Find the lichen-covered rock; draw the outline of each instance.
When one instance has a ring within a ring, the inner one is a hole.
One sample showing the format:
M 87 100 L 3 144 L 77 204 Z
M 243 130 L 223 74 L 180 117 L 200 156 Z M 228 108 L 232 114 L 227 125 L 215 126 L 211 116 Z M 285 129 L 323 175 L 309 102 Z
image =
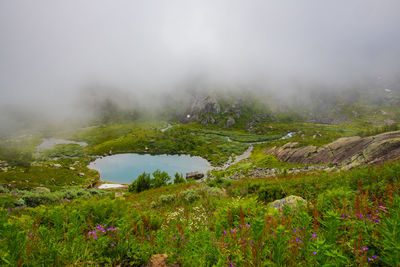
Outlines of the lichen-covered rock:
M 282 199 L 271 202 L 268 206 L 270 208 L 281 210 L 286 206 L 288 206 L 295 209 L 299 206 L 299 203 L 306 204 L 306 200 L 301 197 L 292 195 Z

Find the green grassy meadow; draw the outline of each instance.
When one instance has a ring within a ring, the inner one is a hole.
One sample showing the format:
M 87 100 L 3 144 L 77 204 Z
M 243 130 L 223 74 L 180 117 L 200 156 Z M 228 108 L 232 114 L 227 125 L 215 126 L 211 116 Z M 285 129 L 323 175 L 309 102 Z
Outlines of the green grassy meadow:
M 284 170 L 302 166 L 283 162 L 264 152 L 266 148 L 295 141 L 302 145 L 322 145 L 342 137 L 355 135 L 363 131 L 368 135 L 368 129 L 353 124 L 333 125 L 302 123 L 260 123 L 251 131 L 240 129 L 222 129 L 214 126 L 204 127 L 196 123 L 188 124 L 174 123 L 168 130 L 166 122 L 135 122 L 120 124 L 107 124 L 60 133 L 54 137 L 87 142 L 89 146 L 59 145 L 36 153 L 35 148 L 43 137 L 39 134 L 19 139 L 0 140 L 0 164 L 9 163 L 0 173 L 0 264 L 8 266 L 144 266 L 153 254 L 167 254 L 169 263 L 184 266 L 394 266 L 400 265 L 400 203 L 399 190 L 400 162 L 390 162 L 374 167 L 366 166 L 348 171 L 325 172 L 319 171 L 288 175 Z M 215 166 L 221 166 L 232 156 L 242 154 L 251 144 L 254 148 L 250 156 L 224 170 L 216 170 L 203 182 L 187 181 L 181 178 L 167 184 L 165 177 L 160 180 L 149 180 L 146 188 L 133 183 L 128 189 L 103 190 L 88 188 L 99 179 L 99 173 L 86 167 L 97 156 L 112 153 L 182 153 L 204 157 Z M 304 198 L 306 202 L 279 210 L 269 207 L 270 202 L 292 195 Z M 278 176 L 254 179 L 247 174 L 256 168 L 279 168 Z M 231 180 L 230 176 L 240 171 L 245 179 Z M 290 132 L 295 134 L 289 139 L 280 139 Z M 391 129 L 373 128 L 374 133 Z

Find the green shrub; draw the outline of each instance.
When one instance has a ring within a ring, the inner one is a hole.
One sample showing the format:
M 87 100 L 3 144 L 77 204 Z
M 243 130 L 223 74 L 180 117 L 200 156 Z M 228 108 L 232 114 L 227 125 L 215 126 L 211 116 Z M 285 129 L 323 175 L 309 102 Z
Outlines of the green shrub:
M 151 178 L 149 174 L 145 172 L 138 176 L 137 179 L 132 182 L 128 189 L 129 192 L 134 192 L 138 193 L 143 191 L 148 190 L 151 188 L 156 188 L 161 187 L 167 185 L 168 181 L 170 180 L 170 176 L 165 171 L 161 172 L 159 169 L 152 173 L 154 178 Z
M 18 199 L 15 203 L 15 206 L 21 207 L 25 207 L 26 205 L 26 203 L 24 199 L 22 198 Z
M 281 186 L 277 184 L 269 184 L 260 188 L 258 192 L 258 199 L 267 202 L 271 202 L 278 199 L 282 199 L 282 198 L 286 197 L 286 193 L 282 190 Z
M 183 199 L 187 202 L 191 203 L 199 199 L 200 197 L 197 191 L 198 190 L 191 189 L 187 189 L 189 190 L 182 191 L 181 194 Z
M 152 201 L 150 204 L 151 208 L 153 208 L 153 209 L 157 207 L 158 205 L 159 204 L 155 201 Z
M 149 189 L 151 188 L 151 181 L 150 174 L 143 172 L 142 174 L 137 177 L 137 179 L 132 182 L 128 189 L 129 192 L 134 192 L 138 193 Z
M 317 201 L 317 205 L 318 209 L 322 211 L 326 211 L 340 209 L 349 207 L 353 201 L 355 197 L 355 193 L 351 189 L 343 187 L 338 187 L 340 188 L 334 188 L 326 191 L 318 195 Z
M 153 179 L 151 179 L 151 183 L 153 188 L 156 188 L 167 185 L 167 182 L 171 179 L 167 172 L 162 172 L 159 170 L 155 170 L 157 171 L 153 172 Z
M 185 183 L 186 181 L 182 174 L 176 173 L 175 172 L 174 184 Z
M 1 186 L 0 187 L 0 193 L 8 193 L 9 192 L 8 188 Z
M 94 194 L 105 194 L 96 190 L 91 190 L 72 188 L 73 189 L 68 189 L 60 191 L 50 192 L 42 193 L 44 192 L 30 191 L 24 191 L 20 190 L 18 191 L 22 196 L 20 200 L 18 200 L 20 204 L 14 203 L 17 205 L 24 203 L 26 206 L 33 207 L 44 204 L 49 204 L 57 202 L 66 199 L 71 200 L 79 198 L 86 198 L 90 196 L 92 192 L 97 192 Z
M 207 193 L 210 195 L 218 196 L 223 194 L 223 190 L 219 188 L 214 187 L 210 187 L 208 188 L 207 189 Z
M 168 204 L 174 201 L 175 197 L 172 195 L 161 195 L 159 198 L 159 202 L 163 204 Z
M 27 191 L 22 197 L 27 206 L 31 207 L 35 207 L 43 204 L 55 202 L 58 199 L 60 199 L 60 195 L 58 192 L 48 193 L 31 192 Z
M 227 178 L 224 178 L 220 176 L 216 176 L 216 177 L 210 180 L 207 184 L 208 186 L 213 187 L 227 187 L 231 185 L 232 184 L 232 180 Z
M 379 231 L 383 238 L 382 242 L 383 246 L 383 256 L 381 260 L 389 266 L 400 266 L 400 195 L 396 195 L 394 200 L 393 207 L 389 209 L 389 216 L 385 218 L 382 222 L 381 226 L 379 227 Z

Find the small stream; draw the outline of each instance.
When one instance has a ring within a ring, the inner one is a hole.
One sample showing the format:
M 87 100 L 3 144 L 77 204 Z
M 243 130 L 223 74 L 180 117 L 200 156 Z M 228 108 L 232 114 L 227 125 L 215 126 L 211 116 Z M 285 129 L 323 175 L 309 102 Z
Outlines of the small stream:
M 232 157 L 229 157 L 229 160 L 221 167 L 214 167 L 213 170 L 225 170 L 231 166 L 243 160 L 249 158 L 254 148 L 253 144 L 254 145 L 258 144 L 267 143 L 271 141 L 261 141 L 259 142 L 247 142 L 247 143 L 249 146 L 247 150 L 242 154 L 235 157 L 235 160 L 232 159 Z M 289 132 L 284 136 L 279 139 L 280 140 L 285 140 L 293 137 L 295 133 L 296 132 Z M 233 142 L 232 141 L 229 136 L 225 136 L 225 137 L 229 142 Z

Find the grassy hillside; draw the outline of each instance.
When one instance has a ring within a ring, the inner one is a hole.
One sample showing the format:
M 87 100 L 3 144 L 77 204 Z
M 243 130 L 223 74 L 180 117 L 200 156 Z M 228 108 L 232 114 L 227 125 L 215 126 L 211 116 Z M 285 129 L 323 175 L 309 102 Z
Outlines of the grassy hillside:
M 133 122 L 118 124 L 105 124 L 58 133 L 54 137 L 87 142 L 87 148 L 74 144 L 61 145 L 36 153 L 35 146 L 41 143 L 41 134 L 0 140 L 0 261 L 2 265 L 53 266 L 78 265 L 103 265 L 140 266 L 147 263 L 153 254 L 167 254 L 169 263 L 176 263 L 182 266 L 341 266 L 395 266 L 400 264 L 399 248 L 400 210 L 399 183 L 400 161 L 373 167 L 364 167 L 348 171 L 328 172 L 316 171 L 288 176 L 286 170 L 303 166 L 279 161 L 276 157 L 264 154 L 266 148 L 298 141 L 299 146 L 327 144 L 341 137 L 357 135 L 366 135 L 393 130 L 396 125 L 371 127 L 365 120 L 334 125 L 292 122 L 289 115 L 285 120 L 258 121 L 250 127 L 244 118 L 234 127 L 226 129 L 216 125 L 186 124 L 159 122 Z M 142 153 L 183 153 L 205 157 L 215 166 L 221 166 L 231 157 L 242 154 L 250 146 L 254 147 L 250 156 L 224 170 L 213 171 L 211 178 L 202 183 L 192 182 L 168 185 L 138 193 L 121 190 L 108 190 L 85 189 L 99 178 L 98 173 L 87 168 L 88 163 L 97 155 L 133 152 Z M 306 204 L 296 203 L 294 208 L 274 209 L 268 204 L 291 195 L 305 198 Z M 278 168 L 275 177 L 255 179 L 249 178 L 251 171 L 257 168 Z M 244 178 L 237 181 L 228 178 L 239 173 Z
M 93 195 L 68 202 L 64 201 L 34 208 L 2 209 L 0 228 L 0 259 L 3 264 L 16 265 L 104 265 L 129 265 L 139 266 L 146 263 L 153 254 L 166 253 L 170 263 L 177 263 L 183 266 L 269 266 L 298 265 L 303 266 L 396 265 L 400 263 L 399 252 L 400 201 L 399 188 L 400 162 L 395 162 L 372 168 L 366 167 L 344 173 L 318 174 L 307 176 L 292 176 L 273 179 L 241 180 L 221 188 L 195 183 L 171 185 L 136 194 L 126 192 L 124 197 L 114 198 L 114 192 L 104 196 Z M 307 199 L 307 204 L 278 211 L 268 207 L 268 202 L 292 194 Z M 20 193 L 14 193 L 17 198 Z

